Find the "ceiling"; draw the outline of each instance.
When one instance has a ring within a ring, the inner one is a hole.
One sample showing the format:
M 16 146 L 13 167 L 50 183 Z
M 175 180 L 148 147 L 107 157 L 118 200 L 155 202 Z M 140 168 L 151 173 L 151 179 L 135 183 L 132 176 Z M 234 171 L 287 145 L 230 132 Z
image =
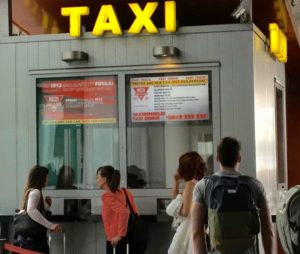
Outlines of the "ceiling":
M 296 30 L 297 30 L 298 38 L 300 37 L 299 34 L 300 36 L 300 0 L 292 0 L 287 2 L 290 2 L 288 3 L 290 7 L 289 8 L 289 12 L 290 12 L 293 19 Z
M 300 72 L 300 0 L 285 0 L 286 2 L 287 10 L 291 19 L 291 27 L 293 27 L 293 30 L 295 34 L 295 38 L 291 39 L 289 45 L 289 54 L 288 56 L 290 60 L 289 61 L 286 70 L 287 68 L 287 75 L 291 81 L 293 80 L 294 81 L 289 83 L 291 84 L 289 88 L 292 93 L 295 87 L 298 91 L 299 90 Z

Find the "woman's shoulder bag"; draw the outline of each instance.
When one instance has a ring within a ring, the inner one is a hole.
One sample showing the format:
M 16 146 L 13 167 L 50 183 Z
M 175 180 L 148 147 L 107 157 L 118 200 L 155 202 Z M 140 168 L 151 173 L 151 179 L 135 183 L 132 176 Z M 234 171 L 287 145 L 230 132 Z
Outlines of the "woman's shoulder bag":
M 47 230 L 44 226 L 31 219 L 29 215 L 27 214 L 26 210 L 28 199 L 29 191 L 26 196 L 25 208 L 23 212 L 22 212 L 17 209 L 16 209 L 13 222 L 14 224 L 15 236 L 19 235 L 24 236 L 34 237 L 38 237 L 45 234 Z M 40 205 L 39 204 L 39 208 L 40 212 L 44 212 L 40 210 L 44 206 Z M 41 199 L 40 203 L 43 202 L 42 197 L 41 195 Z
M 148 229 L 146 224 L 137 213 L 134 212 L 127 194 L 127 192 L 125 188 L 123 188 L 126 198 L 126 203 L 129 208 L 130 212 L 128 223 L 127 238 L 130 248 L 132 248 L 135 254 L 136 253 L 141 254 L 145 253 L 146 249 L 147 249 L 148 237 Z

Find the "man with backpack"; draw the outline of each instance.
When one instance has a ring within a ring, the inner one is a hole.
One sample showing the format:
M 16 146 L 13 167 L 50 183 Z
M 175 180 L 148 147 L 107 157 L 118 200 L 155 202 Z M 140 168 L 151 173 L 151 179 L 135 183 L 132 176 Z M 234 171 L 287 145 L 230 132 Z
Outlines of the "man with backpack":
M 254 254 L 258 253 L 257 235 L 261 231 L 263 245 L 265 254 L 272 254 L 272 249 L 274 238 L 270 214 L 263 185 L 257 179 L 243 175 L 237 171 L 241 160 L 240 149 L 240 144 L 236 139 L 229 137 L 224 137 L 218 145 L 217 154 L 217 160 L 220 165 L 220 171 L 199 181 L 194 189 L 192 213 L 193 242 L 194 254 L 207 254 L 209 245 L 213 254 Z M 210 238 L 209 244 L 205 239 Z

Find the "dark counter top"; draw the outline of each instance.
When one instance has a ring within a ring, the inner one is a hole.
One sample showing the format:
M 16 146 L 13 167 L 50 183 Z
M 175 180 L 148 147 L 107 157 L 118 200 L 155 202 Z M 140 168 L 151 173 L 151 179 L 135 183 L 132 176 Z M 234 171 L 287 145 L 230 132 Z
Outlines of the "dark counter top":
M 0 214 L 0 223 L 8 223 L 13 221 L 13 215 L 6 215 Z

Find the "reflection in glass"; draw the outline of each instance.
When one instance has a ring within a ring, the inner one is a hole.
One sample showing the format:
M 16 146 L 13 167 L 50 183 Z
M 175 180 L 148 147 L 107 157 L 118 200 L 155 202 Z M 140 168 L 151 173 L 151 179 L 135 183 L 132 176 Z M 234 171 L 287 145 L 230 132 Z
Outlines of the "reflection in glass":
M 76 186 L 74 186 L 74 175 L 75 173 L 73 168 L 69 166 L 63 165 L 59 170 L 57 182 L 56 187 L 56 189 L 76 189 Z
M 285 124 L 284 107 L 285 103 L 284 102 L 284 92 L 283 88 L 281 88 L 279 84 L 275 88 L 275 95 L 276 123 L 276 146 L 277 144 L 276 153 L 276 157 L 277 179 L 277 183 L 284 184 L 288 183 L 287 182 L 286 165 L 286 158 L 285 133 L 285 129 L 284 122 Z
M 213 139 L 212 116 L 211 111 L 210 72 L 197 73 L 138 75 L 126 75 L 127 105 L 127 171 L 128 187 L 133 188 L 171 188 L 173 183 L 173 175 L 177 169 L 178 159 L 181 154 L 190 151 L 198 151 L 207 162 L 213 151 L 212 143 Z
M 117 108 L 116 78 L 112 76 L 107 77 L 98 77 L 51 80 L 39 80 L 37 86 L 38 128 L 38 163 L 48 167 L 49 171 L 49 188 L 71 189 L 75 188 L 86 189 L 91 189 L 96 188 L 95 181 L 96 169 L 101 165 L 110 164 L 119 167 Z

